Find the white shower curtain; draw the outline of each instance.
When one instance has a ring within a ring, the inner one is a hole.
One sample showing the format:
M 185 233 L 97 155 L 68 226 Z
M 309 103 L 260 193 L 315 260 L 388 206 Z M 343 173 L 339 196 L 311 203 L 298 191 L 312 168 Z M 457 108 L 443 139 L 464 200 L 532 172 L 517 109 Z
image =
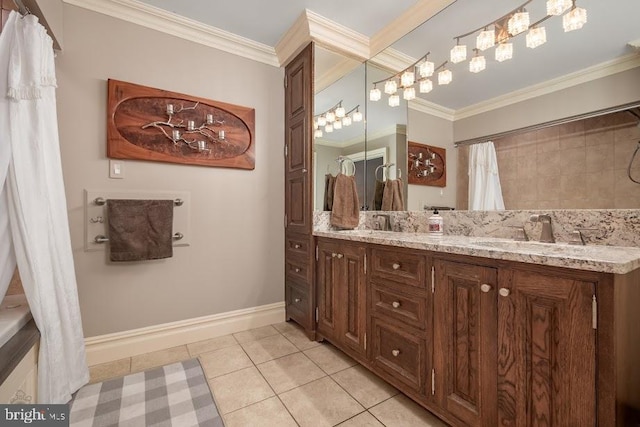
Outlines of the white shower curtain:
M 471 145 L 469 153 L 469 210 L 505 210 L 500 183 L 496 154 L 493 142 L 489 141 L 488 142 Z
M 55 90 L 55 75 L 52 41 L 36 17 L 30 14 L 23 18 L 13 11 L 0 36 L 0 81 L 0 146 L 3 154 L 10 151 L 10 159 L 1 202 L 9 213 L 10 234 L 23 286 L 35 321 L 41 333 L 38 376 L 38 401 L 42 403 L 67 403 L 71 398 L 71 394 L 87 382 L 89 377 L 86 359 L 69 230 L 59 147 Z M 11 239 L 2 239 L 5 246 L 7 241 L 11 244 Z

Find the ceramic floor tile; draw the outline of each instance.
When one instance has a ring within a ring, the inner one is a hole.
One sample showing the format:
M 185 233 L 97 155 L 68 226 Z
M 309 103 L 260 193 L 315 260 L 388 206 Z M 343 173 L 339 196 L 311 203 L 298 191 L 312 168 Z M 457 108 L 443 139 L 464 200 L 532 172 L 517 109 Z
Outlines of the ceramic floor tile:
M 368 412 L 364 412 L 338 425 L 341 427 L 384 427 L 384 425 L 378 421 L 375 417 Z
M 273 391 L 255 367 L 251 367 L 208 380 L 212 390 L 220 413 L 225 414 L 264 400 L 274 395 Z
M 241 345 L 245 351 L 254 363 L 258 364 L 290 354 L 298 352 L 298 348 L 283 336 L 279 334 L 272 336 L 255 341 L 246 342 Z
M 251 427 L 255 426 L 266 427 L 297 427 L 296 423 L 277 397 L 273 397 L 225 415 L 224 416 L 225 427 Z
M 433 415 L 402 394 L 398 395 L 368 410 L 387 427 L 448 427 Z
M 199 357 L 207 378 L 212 378 L 227 374 L 235 371 L 253 366 L 253 364 L 244 351 L 239 345 L 229 347 L 202 354 Z
M 332 374 L 355 365 L 357 363 L 352 359 L 336 348 L 329 344 L 324 344 L 305 351 L 303 352 L 324 371 L 328 374 Z
M 326 377 L 279 395 L 281 400 L 297 422 L 302 427 L 314 427 L 333 426 L 354 416 L 364 411 L 363 407 L 343 390 L 338 384 L 329 377 Z
M 367 409 L 399 393 L 395 388 L 384 381 L 360 365 L 357 365 L 332 375 L 333 379 L 361 404 Z
M 284 336 L 290 341 L 299 349 L 302 351 L 310 349 L 322 345 L 319 342 L 309 339 L 302 329 L 294 329 L 283 333 Z
M 131 358 L 126 358 L 89 367 L 90 375 L 90 383 L 102 382 L 108 379 L 120 377 L 129 374 L 131 370 Z
M 272 326 L 282 334 L 302 329 L 298 324 L 292 321 L 284 321 L 286 322 L 282 322 L 271 325 Z
M 257 340 L 271 336 L 279 334 L 279 333 L 273 326 L 270 325 L 263 327 L 249 330 L 233 334 L 235 338 L 239 343 L 243 343 Z
M 131 372 L 137 372 L 164 365 L 186 360 L 191 358 L 186 345 L 184 345 L 167 349 L 135 356 L 131 357 Z
M 258 365 L 257 367 L 270 385 L 276 393 L 281 393 L 323 377 L 326 374 L 314 364 L 311 360 L 301 353 L 295 353 L 290 355 Z
M 210 339 L 189 344 L 187 344 L 187 348 L 192 356 L 195 357 L 203 353 L 204 353 L 239 344 L 232 335 L 223 336 Z

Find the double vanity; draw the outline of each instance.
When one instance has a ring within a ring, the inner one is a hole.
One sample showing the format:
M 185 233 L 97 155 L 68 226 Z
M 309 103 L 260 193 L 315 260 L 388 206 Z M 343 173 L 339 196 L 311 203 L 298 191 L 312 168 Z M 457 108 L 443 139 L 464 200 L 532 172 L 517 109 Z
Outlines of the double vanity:
M 331 231 L 315 229 L 315 296 L 315 332 L 316 340 L 327 340 L 452 426 L 506 426 L 553 425 L 557 426 L 628 425 L 640 406 L 640 309 L 640 248 L 530 242 L 488 237 L 453 236 L 433 237 L 425 233 L 366 230 Z M 308 301 L 288 291 L 287 312 L 292 320 Z M 288 265 L 287 275 L 297 274 L 294 262 Z

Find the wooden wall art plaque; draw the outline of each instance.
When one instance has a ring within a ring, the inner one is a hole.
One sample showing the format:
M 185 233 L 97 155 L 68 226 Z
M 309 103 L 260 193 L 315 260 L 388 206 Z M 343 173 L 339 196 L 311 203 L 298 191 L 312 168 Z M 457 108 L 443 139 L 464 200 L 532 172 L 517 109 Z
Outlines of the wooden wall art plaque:
M 111 158 L 144 160 L 228 168 L 255 169 L 255 109 L 162 90 L 120 81 L 108 79 L 107 157 Z
M 446 187 L 446 149 L 410 141 L 408 141 L 408 183 L 412 184 L 442 187 Z

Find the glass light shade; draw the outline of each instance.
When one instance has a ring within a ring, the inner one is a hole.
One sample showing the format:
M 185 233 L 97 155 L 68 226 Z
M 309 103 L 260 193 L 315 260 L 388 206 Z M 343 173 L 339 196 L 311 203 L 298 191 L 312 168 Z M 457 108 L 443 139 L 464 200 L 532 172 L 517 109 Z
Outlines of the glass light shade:
M 352 120 L 351 116 L 345 116 L 342 120 L 342 125 L 346 127 L 346 126 L 350 126 L 352 124 Z
M 546 5 L 547 15 L 559 16 L 560 15 L 570 8 L 572 4 L 572 0 L 547 0 Z
M 381 98 L 381 92 L 379 89 L 375 88 L 374 88 L 370 90 L 370 92 L 369 97 L 370 101 L 379 101 Z
M 477 73 L 483 71 L 486 67 L 486 61 L 484 56 L 476 56 L 471 59 L 471 60 L 469 64 L 469 68 L 470 72 L 475 73 Z
M 528 12 L 518 12 L 513 15 L 508 21 L 507 25 L 509 33 L 514 36 L 523 32 L 527 30 L 530 24 L 530 20 Z
M 317 121 L 315 119 L 313 122 L 313 128 L 314 130 L 318 129 L 319 126 Z
M 400 102 L 399 97 L 398 95 L 391 95 L 390 97 L 389 95 L 388 102 L 389 106 L 394 107 L 395 107 L 399 106 Z
M 415 73 L 411 71 L 405 71 L 401 76 L 401 86 L 404 87 L 411 86 L 414 84 L 415 80 Z
M 360 122 L 363 120 L 363 116 L 361 112 L 357 111 L 355 112 L 354 112 L 352 116 L 353 122 Z
M 463 61 L 466 60 L 467 56 L 467 49 L 466 45 L 456 45 L 451 49 L 450 54 L 450 59 L 453 64 L 458 63 Z
M 420 93 L 429 93 L 433 88 L 433 82 L 429 79 L 425 79 L 420 81 L 419 89 Z
M 345 107 L 339 106 L 335 109 L 335 114 L 336 118 L 340 118 L 344 117 L 346 112 L 344 108 Z
M 334 122 L 336 117 L 335 118 L 335 113 L 332 111 L 328 111 L 325 116 L 328 123 L 330 123 Z
M 318 138 L 323 136 L 323 133 L 321 129 L 316 129 L 314 133 L 314 138 Z
M 425 60 L 418 67 L 418 72 L 420 76 L 420 77 L 424 78 L 432 76 L 434 72 L 434 63 L 429 61 Z
M 563 16 L 563 27 L 565 32 L 567 32 L 579 29 L 587 22 L 587 11 L 583 8 L 576 7 L 569 12 Z
M 325 126 L 327 123 L 326 117 L 324 116 L 319 116 L 317 122 L 319 127 Z
M 531 28 L 526 36 L 526 46 L 533 49 L 545 43 L 546 43 L 546 32 L 545 27 L 537 27 L 535 28 Z
M 391 95 L 397 92 L 397 82 L 394 80 L 389 80 L 385 82 L 385 86 L 384 91 L 385 93 Z
M 342 122 L 340 120 L 336 120 L 333 124 L 334 129 L 337 130 L 342 129 Z
M 403 94 L 403 98 L 408 101 L 414 99 L 415 99 L 416 95 L 415 88 L 413 87 L 408 87 L 404 89 Z
M 513 43 L 500 43 L 496 48 L 495 53 L 495 57 L 496 61 L 501 62 L 506 61 L 504 60 L 512 59 L 513 55 Z
M 330 133 L 333 132 L 334 129 L 332 124 L 330 123 L 328 123 L 325 127 L 325 129 L 324 127 L 326 133 Z
M 481 31 L 477 37 L 476 41 L 476 45 L 477 49 L 483 51 L 492 47 L 495 45 L 495 29 L 489 30 Z
M 446 69 L 444 70 L 439 72 L 438 75 L 438 84 L 441 85 L 445 85 L 449 84 L 452 80 L 452 73 L 450 70 Z

